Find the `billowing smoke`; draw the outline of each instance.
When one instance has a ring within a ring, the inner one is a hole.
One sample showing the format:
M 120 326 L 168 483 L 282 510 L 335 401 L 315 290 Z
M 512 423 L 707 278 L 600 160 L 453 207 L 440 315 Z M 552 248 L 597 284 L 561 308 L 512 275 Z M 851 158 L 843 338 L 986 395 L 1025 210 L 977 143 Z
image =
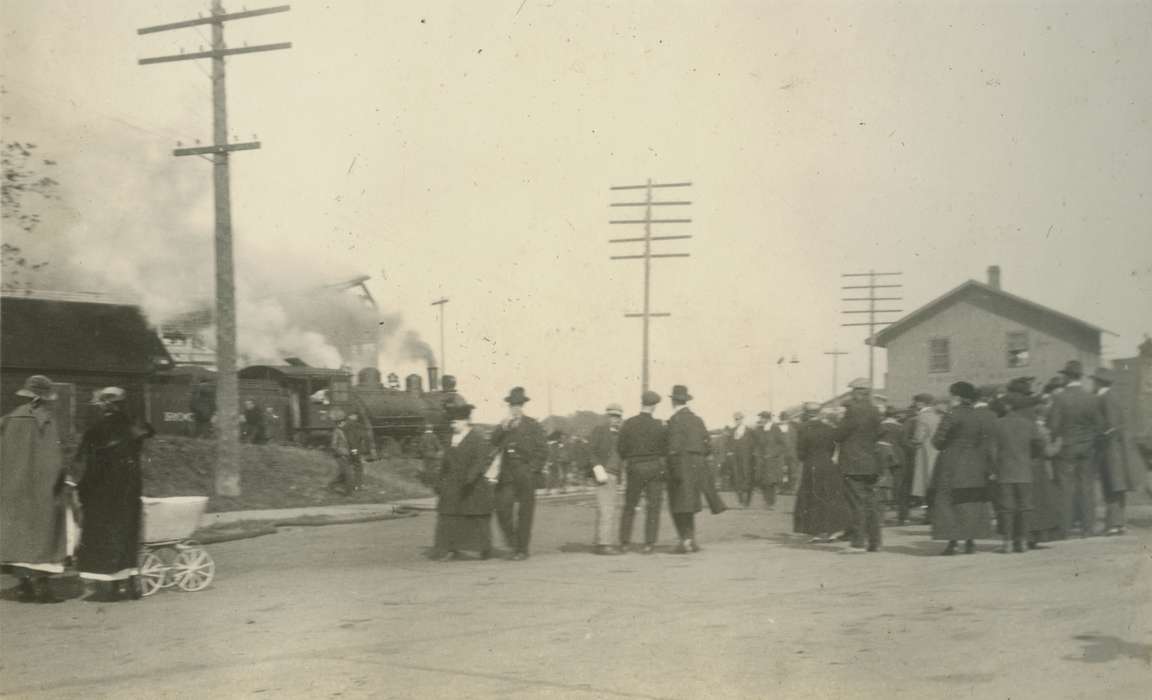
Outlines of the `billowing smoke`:
M 210 349 L 216 346 L 213 319 L 215 289 L 211 176 L 195 159 L 176 159 L 154 136 L 89 124 L 84 129 L 70 128 L 58 138 L 42 144 L 43 154 L 58 161 L 59 198 L 50 203 L 37 230 L 17 241 L 32 262 L 47 261 L 49 265 L 26 282 L 33 289 L 106 293 L 135 300 L 157 328 L 178 320 L 186 331 L 199 335 Z M 406 326 L 400 313 L 379 311 L 368 304 L 355 286 L 343 290 L 338 283 L 356 279 L 360 260 L 318 259 L 314 238 L 302 243 L 295 232 L 248 230 L 237 224 L 235 239 L 238 340 L 241 363 L 281 364 L 291 356 L 318 367 L 376 364 L 379 351 L 390 364 L 414 360 L 435 361 L 430 347 Z M 77 142 L 69 135 L 83 132 L 84 138 Z

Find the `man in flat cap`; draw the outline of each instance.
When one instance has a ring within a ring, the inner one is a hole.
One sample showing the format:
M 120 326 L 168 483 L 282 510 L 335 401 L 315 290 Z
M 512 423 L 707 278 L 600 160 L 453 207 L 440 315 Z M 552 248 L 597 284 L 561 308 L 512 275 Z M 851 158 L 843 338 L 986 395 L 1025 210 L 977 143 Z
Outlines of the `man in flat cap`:
M 1103 417 L 1098 399 L 1086 391 L 1082 384 L 1083 368 L 1079 360 L 1068 361 L 1061 373 L 1065 379 L 1063 390 L 1053 395 L 1049 418 L 1049 427 L 1053 437 L 1059 444 L 1059 452 L 1055 464 L 1064 497 L 1064 531 L 1070 533 L 1079 524 L 1082 537 L 1093 536 L 1095 529 L 1095 494 L 1096 466 L 1094 462 L 1096 441 L 1103 432 Z
M 517 561 L 528 559 L 535 505 L 535 491 L 548 457 L 548 446 L 544 430 L 536 420 L 525 415 L 523 408 L 529 399 L 523 387 L 514 387 L 505 398 L 509 412 L 507 418 L 492 432 L 491 441 L 500 458 L 500 469 L 495 493 L 498 522 L 508 547 L 512 550 L 510 558 Z
M 618 488 L 620 481 L 623 462 L 618 451 L 618 443 L 623 412 L 623 407 L 616 403 L 611 403 L 605 408 L 606 422 L 595 427 L 589 439 L 592 458 L 591 475 L 594 482 L 597 507 L 595 553 L 604 555 L 622 553 L 615 545 L 617 529 Z
M 1126 492 L 1139 491 L 1145 483 L 1146 471 L 1128 432 L 1123 402 L 1112 389 L 1116 376 L 1112 369 L 1098 368 L 1093 377 L 1102 419 L 1102 434 L 1096 448 L 1096 461 L 1106 505 L 1106 535 L 1118 535 L 1126 533 Z
M 851 382 L 852 395 L 845 405 L 845 414 L 836 430 L 836 437 L 839 444 L 839 464 L 846 481 L 848 498 L 853 511 L 854 521 L 852 547 L 861 549 L 865 547 L 863 538 L 867 537 L 867 549 L 871 552 L 878 551 L 881 543 L 881 513 L 877 502 L 875 487 L 880 475 L 881 467 L 876 448 L 880 433 L 881 417 L 871 398 L 871 383 L 863 378 Z
M 660 517 L 666 470 L 665 460 L 668 447 L 668 431 L 664 424 L 653 415 L 661 399 L 660 395 L 652 391 L 646 391 L 642 393 L 640 413 L 626 420 L 620 428 L 617 448 L 620 456 L 626 463 L 626 483 L 625 500 L 620 523 L 620 546 L 625 549 L 630 545 L 635 513 L 641 497 L 645 499 L 646 514 L 643 553 L 648 554 L 652 553 L 658 540 Z

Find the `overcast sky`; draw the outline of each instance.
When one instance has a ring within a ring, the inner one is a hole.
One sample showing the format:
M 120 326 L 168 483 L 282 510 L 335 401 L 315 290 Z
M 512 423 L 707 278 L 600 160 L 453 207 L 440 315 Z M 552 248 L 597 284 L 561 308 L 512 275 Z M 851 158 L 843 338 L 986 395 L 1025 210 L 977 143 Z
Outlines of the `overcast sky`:
M 293 49 L 229 59 L 229 129 L 244 141 L 257 134 L 264 148 L 234 156 L 233 191 L 240 285 L 247 288 L 371 274 L 376 295 L 438 346 L 434 298 L 448 296 L 447 367 L 486 420 L 497 417 L 507 388 L 523 384 L 534 399 L 529 413 L 558 412 L 638 402 L 640 323 L 622 316 L 642 305 L 641 263 L 607 259 L 630 251 L 606 242 L 635 228 L 609 225 L 610 185 L 690 180 L 691 223 L 658 231 L 693 234 L 692 240 L 661 242 L 661 250 L 693 255 L 654 263 L 653 307 L 674 315 L 653 322 L 653 384 L 665 395 L 673 383 L 688 384 L 709 424 L 721 424 L 735 408 L 752 411 L 830 394 L 832 348 L 851 352 L 841 361 L 840 384 L 867 373 L 863 328 L 841 328 L 840 273 L 871 270 L 902 271 L 907 311 L 999 263 L 1006 289 L 1113 331 L 1104 344 L 1110 356 L 1129 356 L 1152 322 L 1152 2 L 537 2 L 295 1 L 290 13 L 229 23 L 229 45 L 292 41 Z M 203 159 L 171 157 L 174 144 L 210 141 L 210 93 L 205 61 L 138 66 L 136 59 L 206 47 L 207 29 L 138 36 L 135 28 L 195 17 L 208 1 L 2 0 L 6 138 L 30 139 L 58 163 L 64 210 L 37 234 L 92 275 L 82 285 L 128 279 L 152 300 L 211 292 L 211 171 Z

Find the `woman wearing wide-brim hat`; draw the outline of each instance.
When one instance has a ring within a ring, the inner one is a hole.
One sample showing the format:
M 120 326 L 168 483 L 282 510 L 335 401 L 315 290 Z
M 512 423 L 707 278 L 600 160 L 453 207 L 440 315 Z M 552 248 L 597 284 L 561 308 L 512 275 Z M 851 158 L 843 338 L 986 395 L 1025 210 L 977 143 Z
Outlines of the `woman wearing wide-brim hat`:
M 0 561 L 5 571 L 17 577 L 20 582 L 16 592 L 20 600 L 28 602 L 59 602 L 50 585 L 51 577 L 64 572 L 63 564 L 67 554 L 66 493 L 68 479 L 55 416 L 49 404 L 57 398 L 51 380 L 43 375 L 34 375 L 27 379 L 17 395 L 28 400 L 0 420 Z
M 942 555 L 955 555 L 960 540 L 965 540 L 965 553 L 974 553 L 976 539 L 992 538 L 991 513 L 988 491 L 988 476 L 992 471 L 992 453 L 996 431 L 994 414 L 989 411 L 978 411 L 973 407 L 979 396 L 977 389 L 969 382 L 958 382 L 949 387 L 955 403 L 954 409 L 943 417 L 932 439 L 933 443 L 940 451 L 934 476 L 935 499 L 933 504 L 932 537 L 937 540 L 947 540 L 948 544 Z

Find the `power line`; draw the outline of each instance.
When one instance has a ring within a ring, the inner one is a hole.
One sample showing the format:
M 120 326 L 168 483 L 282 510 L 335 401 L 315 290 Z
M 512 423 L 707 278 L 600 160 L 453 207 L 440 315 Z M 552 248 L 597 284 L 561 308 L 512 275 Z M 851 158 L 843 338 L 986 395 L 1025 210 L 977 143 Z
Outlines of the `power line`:
M 876 272 L 871 270 L 867 272 L 855 273 L 842 273 L 841 278 L 867 278 L 867 284 L 849 285 L 842 285 L 841 290 L 867 290 L 867 296 L 842 297 L 841 301 L 850 303 L 859 302 L 869 302 L 866 309 L 844 309 L 842 314 L 868 314 L 868 322 L 841 323 L 842 326 L 866 326 L 870 329 L 867 341 L 869 349 L 869 358 L 868 377 L 871 384 L 875 386 L 874 350 L 875 352 L 874 338 L 877 327 L 889 324 L 893 321 L 882 321 L 877 318 L 877 314 L 904 313 L 899 309 L 878 309 L 875 304 L 879 301 L 899 301 L 903 297 L 891 296 L 880 297 L 875 294 L 877 289 L 900 289 L 903 285 L 899 283 L 893 284 L 879 284 L 877 279 L 902 275 L 902 272 Z M 834 397 L 838 391 L 838 386 L 834 391 Z
M 639 259 L 644 261 L 643 272 L 643 310 L 639 313 L 626 313 L 625 318 L 642 318 L 642 392 L 650 389 L 650 318 L 669 317 L 671 313 L 651 311 L 651 261 L 656 258 L 690 257 L 689 253 L 652 253 L 652 241 L 687 239 L 692 235 L 652 236 L 652 224 L 679 224 L 692 223 L 690 218 L 672 218 L 654 219 L 652 215 L 653 207 L 678 206 L 690 206 L 690 201 L 654 201 L 652 189 L 690 187 L 691 182 L 667 183 L 654 183 L 650 178 L 644 185 L 611 186 L 610 191 L 621 191 L 644 190 L 644 200 L 611 203 L 609 207 L 642 207 L 645 211 L 642 219 L 615 219 L 608 222 L 613 225 L 644 225 L 644 235 L 639 237 L 609 239 L 609 243 L 643 243 L 642 254 L 610 256 L 611 260 L 626 260 Z
M 202 59 L 212 59 L 213 142 L 210 146 L 178 147 L 172 152 L 177 156 L 212 156 L 214 181 L 215 219 L 217 362 L 217 399 L 219 443 L 215 477 L 215 491 L 220 496 L 240 496 L 239 443 L 239 398 L 237 368 L 235 284 L 231 215 L 229 153 L 260 148 L 260 142 L 228 143 L 225 58 L 234 55 L 291 48 L 290 43 L 228 49 L 224 39 L 224 23 L 229 21 L 289 11 L 288 5 L 226 14 L 221 0 L 212 0 L 210 16 L 138 29 L 140 35 L 211 24 L 211 50 L 188 54 L 184 53 L 141 59 L 137 63 L 144 65 Z

